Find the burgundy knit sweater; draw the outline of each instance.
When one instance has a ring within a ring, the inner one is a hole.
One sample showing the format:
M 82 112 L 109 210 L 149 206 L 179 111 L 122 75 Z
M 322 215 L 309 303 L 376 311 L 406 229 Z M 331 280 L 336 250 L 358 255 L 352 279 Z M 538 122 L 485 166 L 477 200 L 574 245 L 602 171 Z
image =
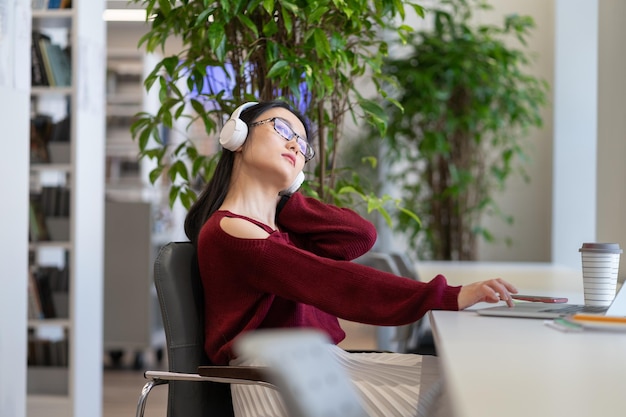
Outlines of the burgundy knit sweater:
M 260 328 L 309 327 L 324 330 L 336 344 L 346 337 L 336 318 L 376 325 L 402 325 L 416 321 L 431 309 L 458 310 L 457 296 L 461 288 L 448 286 L 444 277 L 439 275 L 426 284 L 376 270 L 350 261 L 366 253 L 374 244 L 377 235 L 373 225 L 351 210 L 324 204 L 296 192 L 280 211 L 278 219 L 279 232 L 253 220 L 225 211 L 217 211 L 207 220 L 200 233 L 198 243 L 198 256 L 205 297 L 205 349 L 213 364 L 227 364 L 233 357 L 232 342 L 240 333 Z M 224 232 L 219 225 L 223 217 L 245 218 L 271 233 L 267 239 L 243 239 L 234 237 Z

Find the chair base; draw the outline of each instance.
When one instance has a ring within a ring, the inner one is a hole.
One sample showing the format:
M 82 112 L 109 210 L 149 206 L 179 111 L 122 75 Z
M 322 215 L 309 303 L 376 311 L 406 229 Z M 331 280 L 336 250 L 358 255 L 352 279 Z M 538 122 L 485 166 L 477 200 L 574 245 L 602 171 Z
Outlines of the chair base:
M 159 379 L 152 379 L 146 383 L 142 389 L 141 395 L 140 395 L 137 406 L 136 417 L 143 417 L 148 396 L 154 387 L 160 385 L 167 384 L 168 382 L 167 380 Z

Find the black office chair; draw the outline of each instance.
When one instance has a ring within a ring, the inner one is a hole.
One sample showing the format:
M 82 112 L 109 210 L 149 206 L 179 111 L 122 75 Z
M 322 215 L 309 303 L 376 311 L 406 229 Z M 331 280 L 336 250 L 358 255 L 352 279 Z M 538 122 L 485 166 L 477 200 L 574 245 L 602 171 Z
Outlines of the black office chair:
M 154 279 L 164 324 L 168 359 L 168 371 L 146 371 L 145 376 L 149 381 L 144 385 L 137 406 L 136 417 L 143 417 L 148 396 L 154 386 L 165 384 L 169 385 L 167 417 L 230 417 L 234 415 L 229 384 L 252 384 L 280 390 L 288 412 L 291 417 L 334 416 L 363 416 L 362 408 L 346 376 L 329 357 L 318 354 L 323 342 L 323 335 L 313 335 L 300 329 L 284 330 L 278 333 L 262 334 L 252 332 L 238 340 L 238 345 L 256 346 L 245 355 L 254 360 L 262 360 L 272 366 L 212 366 L 204 351 L 204 306 L 202 285 L 197 264 L 195 247 L 189 242 L 172 242 L 164 246 L 160 251 L 155 262 Z M 287 366 L 281 361 L 278 366 L 272 359 L 277 352 L 299 359 L 300 363 Z M 333 392 L 339 395 L 340 400 L 329 404 L 319 400 L 323 392 Z M 300 388 L 314 384 L 318 388 L 308 391 Z M 310 407 L 311 403 L 318 403 L 324 407 Z M 305 350 L 302 344 L 308 340 Z M 319 390 L 322 385 L 326 390 Z
M 377 345 L 377 349 L 382 351 L 404 353 L 406 352 L 405 346 L 407 341 L 406 336 L 407 331 L 404 326 L 378 326 L 376 331 Z M 354 262 L 374 268 L 378 270 L 400 276 L 400 272 L 397 267 L 396 262 L 390 254 L 383 252 L 371 251 L 354 260 Z
M 386 334 L 389 328 L 381 327 L 382 336 L 379 336 L 379 349 L 405 353 L 436 354 L 432 334 L 429 323 L 428 318 L 423 318 L 414 323 L 393 327 L 393 334 Z M 420 282 L 419 276 L 407 254 L 398 252 L 389 252 L 371 251 L 356 259 L 355 262 L 372 267 L 379 270 Z
M 204 352 L 203 301 L 203 293 L 197 265 L 195 247 L 189 242 L 173 242 L 164 246 L 158 254 L 154 268 L 154 279 L 162 315 L 167 345 L 168 371 L 145 371 L 145 377 L 149 380 L 144 386 L 138 403 L 136 417 L 143 416 L 148 395 L 155 385 L 169 384 L 167 417 L 199 417 L 209 415 L 217 417 L 232 417 L 233 413 L 229 383 L 263 384 L 273 388 L 262 368 L 250 367 L 212 366 Z M 198 369 L 202 365 L 203 376 L 198 374 Z

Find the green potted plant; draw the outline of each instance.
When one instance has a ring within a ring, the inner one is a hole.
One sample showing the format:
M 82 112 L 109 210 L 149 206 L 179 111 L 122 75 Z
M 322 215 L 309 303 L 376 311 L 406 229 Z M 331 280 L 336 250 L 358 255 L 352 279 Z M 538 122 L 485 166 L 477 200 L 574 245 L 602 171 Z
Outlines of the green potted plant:
M 321 199 L 341 204 L 351 204 L 354 197 L 365 204 L 368 211 L 379 210 L 388 221 L 390 217 L 384 206 L 394 200 L 387 196 L 378 197 L 364 189 L 337 162 L 343 138 L 342 127 L 346 117 L 365 120 L 382 133 L 387 128 L 387 118 L 379 102 L 363 96 L 358 90 L 356 81 L 366 77 L 373 82 L 379 96 L 384 97 L 382 63 L 388 49 L 383 31 L 404 40 L 412 28 L 396 23 L 404 18 L 408 8 L 422 16 L 423 8 L 410 2 L 389 0 L 312 1 L 296 0 L 240 0 L 218 1 L 194 0 L 130 0 L 146 8 L 150 29 L 139 42 L 149 52 L 158 51 L 173 36 L 182 41 L 181 51 L 160 61 L 145 81 L 146 89 L 157 88 L 161 106 L 155 114 L 141 113 L 132 127 L 133 136 L 138 140 L 141 156 L 156 160 L 156 167 L 150 174 L 152 182 L 164 175 L 170 180 L 170 203 L 178 199 L 188 207 L 196 198 L 195 179 L 206 181 L 211 175 L 218 156 L 201 154 L 194 140 L 184 140 L 172 149 L 161 133 L 161 126 L 171 129 L 185 119 L 190 125 L 201 121 L 207 138 L 215 138 L 226 116 L 242 101 L 283 99 L 300 109 L 311 121 L 315 137 L 310 139 L 316 149 L 316 158 L 308 164 L 305 191 Z M 407 212 L 416 222 L 416 216 Z
M 397 228 L 408 235 L 410 244 L 421 259 L 456 260 L 476 260 L 478 237 L 493 241 L 495 237 L 481 225 L 481 218 L 486 214 L 497 214 L 510 223 L 512 219 L 501 212 L 494 199 L 496 192 L 502 189 L 512 174 L 525 175 L 523 163 L 527 158 L 525 151 L 525 139 L 530 128 L 541 126 L 540 108 L 546 103 L 547 83 L 525 72 L 532 56 L 523 47 L 534 25 L 531 17 L 515 15 L 506 16 L 502 25 L 472 25 L 472 12 L 491 8 L 483 0 L 441 0 L 438 7 L 429 11 L 433 21 L 432 29 L 416 32 L 409 37 L 408 47 L 401 57 L 385 59 L 383 72 L 395 80 L 398 87 L 392 95 L 401 105 L 384 105 L 389 118 L 385 139 L 386 155 L 393 164 L 387 179 L 401 189 L 404 206 L 420 216 L 423 225 L 417 226 L 400 213 Z M 519 46 L 511 46 L 515 38 Z M 378 131 L 373 136 L 378 139 Z

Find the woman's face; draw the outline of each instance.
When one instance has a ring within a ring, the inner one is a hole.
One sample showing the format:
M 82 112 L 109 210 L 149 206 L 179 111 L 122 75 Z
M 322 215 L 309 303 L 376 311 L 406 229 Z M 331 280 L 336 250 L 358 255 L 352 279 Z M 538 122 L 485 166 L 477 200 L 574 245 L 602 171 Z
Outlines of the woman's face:
M 262 175 L 276 181 L 281 190 L 286 188 L 292 183 L 299 172 L 303 169 L 305 161 L 304 154 L 308 145 L 304 126 L 297 116 L 283 108 L 272 108 L 263 113 L 250 124 L 249 134 L 245 144 L 242 149 L 243 159 L 248 166 L 256 171 L 253 175 Z

